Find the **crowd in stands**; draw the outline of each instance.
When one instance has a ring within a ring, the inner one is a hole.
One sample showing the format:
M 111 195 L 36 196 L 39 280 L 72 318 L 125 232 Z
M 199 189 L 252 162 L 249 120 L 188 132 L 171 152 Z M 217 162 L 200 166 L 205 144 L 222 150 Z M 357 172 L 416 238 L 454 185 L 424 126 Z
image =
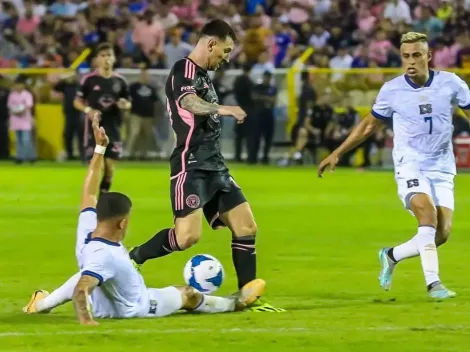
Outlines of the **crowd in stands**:
M 0 67 L 67 67 L 85 47 L 92 47 L 100 42 L 107 41 L 112 43 L 118 56 L 118 66 L 130 68 L 144 61 L 152 68 L 168 68 L 179 58 L 186 55 L 197 40 L 198 31 L 209 19 L 222 18 L 231 23 L 236 30 L 240 42 L 230 66 L 239 67 L 245 63 L 260 63 L 268 67 L 289 67 L 307 46 L 312 46 L 316 50 L 309 63 L 314 66 L 338 68 L 351 67 L 394 67 L 400 64 L 398 51 L 400 35 L 404 32 L 411 30 L 427 33 L 435 52 L 432 65 L 443 68 L 469 65 L 470 43 L 468 32 L 470 25 L 470 0 L 209 0 L 90 0 L 86 1 L 74 0 L 40 1 L 36 0 L 11 0 L 2 2 L 0 17 Z M 265 62 L 259 61 L 266 57 Z
M 178 60 L 189 54 L 198 39 L 198 32 L 207 21 L 217 18 L 224 19 L 234 27 L 239 39 L 228 68 L 250 69 L 251 80 L 256 81 L 277 68 L 291 67 L 309 46 L 315 50 L 305 63 L 308 67 L 327 68 L 350 68 L 399 67 L 401 63 L 399 51 L 401 35 L 409 30 L 427 33 L 433 53 L 431 66 L 438 68 L 470 68 L 470 0 L 146 0 L 62 0 L 50 1 L 28 0 L 2 0 L 0 15 L 0 68 L 24 68 L 33 67 L 52 68 L 69 67 L 85 48 L 93 48 L 102 41 L 112 43 L 117 57 L 116 68 L 140 68 L 142 64 L 151 69 L 168 69 Z M 370 105 L 387 76 L 381 73 L 355 75 L 338 73 L 330 74 L 316 73 L 312 75 L 303 75 L 298 119 L 292 134 L 291 159 L 299 159 L 300 151 L 305 148 L 316 149 L 321 146 L 331 149 L 343 140 L 357 118 L 357 113 L 353 107 Z M 374 141 L 378 148 L 383 148 L 389 129 L 380 132 Z M 94 62 L 82 62 L 80 68 L 91 68 Z M 347 108 L 344 113 L 338 114 L 332 110 L 338 107 Z M 35 91 L 35 97 L 42 102 L 45 95 Z M 370 163 L 366 155 L 365 166 Z M 56 85 L 60 77 L 53 82 L 49 83 Z

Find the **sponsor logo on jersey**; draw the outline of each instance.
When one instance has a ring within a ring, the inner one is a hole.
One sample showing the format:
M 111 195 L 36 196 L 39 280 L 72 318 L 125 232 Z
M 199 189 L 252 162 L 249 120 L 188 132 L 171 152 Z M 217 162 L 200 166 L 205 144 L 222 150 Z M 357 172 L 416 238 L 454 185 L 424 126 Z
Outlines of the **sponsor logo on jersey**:
M 181 91 L 194 91 L 195 89 L 195 87 L 193 86 L 183 86 L 182 88 L 181 86 Z

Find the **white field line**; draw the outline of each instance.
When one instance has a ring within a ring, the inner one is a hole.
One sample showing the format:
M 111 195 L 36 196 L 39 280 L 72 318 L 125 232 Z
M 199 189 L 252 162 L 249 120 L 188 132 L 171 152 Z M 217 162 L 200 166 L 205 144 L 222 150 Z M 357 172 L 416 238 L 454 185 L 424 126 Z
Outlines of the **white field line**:
M 297 333 L 308 334 L 335 332 L 388 332 L 406 331 L 415 332 L 422 332 L 438 330 L 441 331 L 459 331 L 470 330 L 470 325 L 431 325 L 415 327 L 395 326 L 361 327 L 351 328 L 304 328 L 300 327 L 286 328 L 256 328 L 252 329 L 248 328 L 210 329 L 205 329 L 193 328 L 187 329 L 183 328 L 177 329 L 107 329 L 95 328 L 92 330 L 87 329 L 85 330 L 53 331 L 41 332 L 40 331 L 30 332 L 13 331 L 7 332 L 0 332 L 0 338 L 10 337 L 43 336 L 54 336 L 61 335 L 65 336 L 78 335 L 128 334 L 155 334 L 159 335 L 166 334 L 196 334 L 207 333 L 214 334 L 253 333 L 257 334 L 261 333 L 272 334 L 270 333 L 281 334 Z

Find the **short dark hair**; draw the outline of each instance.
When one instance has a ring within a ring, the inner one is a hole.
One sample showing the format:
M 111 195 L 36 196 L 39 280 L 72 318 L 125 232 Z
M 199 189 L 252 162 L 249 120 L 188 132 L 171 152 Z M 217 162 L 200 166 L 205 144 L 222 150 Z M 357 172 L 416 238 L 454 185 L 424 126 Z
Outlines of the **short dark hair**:
M 122 216 L 129 214 L 132 206 L 131 200 L 125 195 L 121 193 L 115 192 L 110 192 L 108 193 L 103 193 L 101 194 L 96 207 L 97 219 L 100 221 Z
M 95 50 L 95 56 L 96 56 L 103 51 L 108 50 L 112 50 L 113 52 L 114 48 L 113 45 L 110 43 L 105 42 L 98 45 Z
M 222 20 L 217 19 L 211 21 L 204 25 L 204 26 L 201 30 L 201 37 L 206 36 L 212 36 L 217 37 L 224 40 L 230 37 L 234 41 L 236 41 L 236 36 L 235 32 L 231 26 L 226 22 Z

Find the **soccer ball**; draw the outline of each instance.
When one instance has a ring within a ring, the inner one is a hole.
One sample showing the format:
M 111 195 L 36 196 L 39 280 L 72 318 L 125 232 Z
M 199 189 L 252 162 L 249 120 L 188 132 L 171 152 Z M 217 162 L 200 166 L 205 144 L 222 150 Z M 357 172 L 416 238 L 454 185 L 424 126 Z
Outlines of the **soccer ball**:
M 209 294 L 215 292 L 222 284 L 224 277 L 224 272 L 222 264 L 213 256 L 206 254 L 200 254 L 192 257 L 186 264 L 184 270 L 184 277 L 186 284 L 205 294 Z

